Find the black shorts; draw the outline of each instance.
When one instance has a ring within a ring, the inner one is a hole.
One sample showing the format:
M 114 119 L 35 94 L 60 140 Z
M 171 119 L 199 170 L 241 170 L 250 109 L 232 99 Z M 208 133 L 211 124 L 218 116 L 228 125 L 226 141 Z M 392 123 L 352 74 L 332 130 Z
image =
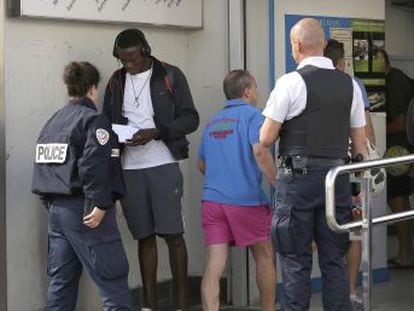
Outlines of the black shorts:
M 411 193 L 411 179 L 408 174 L 401 176 L 396 177 L 389 174 L 387 174 L 387 193 L 388 199 L 400 196 L 409 196 Z
M 142 239 L 154 234 L 158 235 L 184 233 L 184 227 L 182 213 L 181 199 L 183 194 L 183 177 L 179 167 L 178 163 L 173 163 L 150 168 L 123 171 L 127 190 L 125 198 L 120 202 L 130 231 L 134 239 Z

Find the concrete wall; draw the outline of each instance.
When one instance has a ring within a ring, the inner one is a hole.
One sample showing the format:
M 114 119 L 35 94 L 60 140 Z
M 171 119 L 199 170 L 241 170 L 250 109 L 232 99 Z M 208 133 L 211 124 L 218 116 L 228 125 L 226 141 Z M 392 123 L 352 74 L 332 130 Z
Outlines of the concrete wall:
M 222 81 L 227 71 L 228 65 L 228 43 L 227 20 L 228 12 L 227 1 L 218 0 L 204 1 L 204 30 L 189 34 L 189 41 L 188 52 L 190 56 L 186 61 L 188 66 L 188 76 L 192 91 L 200 116 L 200 124 L 199 131 L 190 137 L 190 159 L 184 163 L 185 183 L 184 205 L 186 206 L 186 223 L 187 231 L 186 238 L 188 245 L 190 257 L 189 264 L 189 271 L 191 275 L 202 276 L 204 264 L 204 237 L 201 230 L 201 206 L 200 202 L 202 193 L 203 177 L 196 167 L 198 155 L 199 140 L 201 136 L 201 132 L 211 115 L 221 109 L 224 99 L 222 88 Z
M 392 65 L 402 70 L 414 79 L 414 37 L 413 33 L 414 25 L 414 9 L 400 7 L 390 4 L 390 0 L 386 0 L 386 9 L 385 13 L 386 19 L 386 27 L 385 31 L 386 39 L 386 49 L 389 54 Z
M 414 28 L 414 9 L 400 7 L 390 4 L 391 0 L 386 0 L 385 15 L 385 32 L 386 38 L 385 40 L 387 52 L 391 55 L 398 56 L 402 56 L 414 58 L 414 36 L 413 32 Z
M 66 102 L 65 90 L 61 78 L 64 65 L 73 60 L 86 60 L 95 64 L 102 72 L 101 99 L 105 82 L 117 65 L 111 54 L 114 36 L 125 26 L 76 22 L 20 19 L 7 17 L 5 21 L 5 80 L 6 140 L 7 254 L 8 310 L 31 311 L 43 309 L 47 282 L 45 270 L 47 247 L 47 214 L 36 197 L 30 193 L 31 175 L 35 141 L 42 126 L 52 113 Z M 152 47 L 155 56 L 179 66 L 186 73 L 203 125 L 208 116 L 220 106 L 223 99 L 221 88 L 221 82 L 226 70 L 226 30 L 227 3 L 220 0 L 204 1 L 204 30 L 189 31 L 159 28 L 143 28 Z M 182 163 L 185 180 L 184 209 L 190 253 L 190 274 L 202 274 L 203 243 L 199 221 L 200 197 L 202 182 L 201 177 L 195 170 L 195 157 L 198 146 L 199 132 L 190 136 L 191 146 L 191 159 Z M 140 283 L 136 252 L 136 244 L 131 238 L 120 212 L 119 220 L 124 241 L 131 265 L 130 286 L 135 287 Z M 88 279 L 81 283 L 80 310 L 100 310 L 96 289 Z M 164 243 L 160 243 L 159 280 L 169 279 L 168 255 Z

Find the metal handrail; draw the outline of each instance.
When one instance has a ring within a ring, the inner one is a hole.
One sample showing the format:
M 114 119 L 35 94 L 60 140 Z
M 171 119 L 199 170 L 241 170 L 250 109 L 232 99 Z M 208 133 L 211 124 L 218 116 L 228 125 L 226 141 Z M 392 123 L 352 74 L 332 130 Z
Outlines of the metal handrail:
M 350 173 L 400 164 L 405 164 L 414 162 L 414 155 L 398 157 L 384 159 L 374 160 L 335 167 L 330 170 L 326 176 L 325 181 L 326 203 L 326 218 L 328 225 L 333 231 L 340 232 L 345 232 L 362 227 L 363 246 L 362 267 L 363 299 L 364 310 L 371 310 L 372 290 L 372 229 L 373 225 L 387 223 L 393 223 L 414 218 L 414 210 L 406 211 L 372 218 L 372 211 L 370 207 L 371 195 L 371 178 L 364 176 L 356 178 L 362 185 L 361 192 L 363 196 L 362 205 L 362 221 L 355 221 L 350 223 L 339 225 L 336 220 L 335 203 L 335 181 L 338 175 L 345 173 Z
M 339 232 L 343 232 L 362 227 L 363 221 L 357 221 L 341 225 L 337 223 L 336 219 L 335 202 L 335 181 L 338 175 L 345 173 L 350 173 L 357 172 L 374 168 L 378 168 L 390 166 L 397 164 L 405 164 L 414 162 L 414 154 L 412 155 L 375 160 L 366 161 L 344 165 L 332 168 L 325 177 L 326 209 L 326 217 L 328 225 L 333 231 Z M 392 223 L 407 219 L 414 218 L 414 210 L 382 216 L 371 219 L 373 224 Z

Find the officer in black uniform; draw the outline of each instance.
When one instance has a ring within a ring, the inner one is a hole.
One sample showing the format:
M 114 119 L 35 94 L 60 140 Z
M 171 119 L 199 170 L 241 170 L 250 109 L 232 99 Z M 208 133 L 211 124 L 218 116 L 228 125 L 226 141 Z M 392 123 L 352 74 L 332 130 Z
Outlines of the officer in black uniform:
M 322 297 L 324 310 L 341 311 L 351 311 L 348 276 L 345 267 L 345 256 L 348 244 L 348 234 L 338 234 L 328 228 L 325 212 L 325 194 L 324 179 L 330 168 L 344 163 L 347 156 L 348 137 L 351 136 L 354 154 L 360 153 L 366 157 L 366 147 L 364 106 L 360 90 L 351 77 L 335 68 L 330 59 L 323 57 L 325 42 L 323 30 L 318 20 L 310 18 L 301 19 L 291 30 L 292 55 L 298 64 L 297 71 L 286 74 L 279 79 L 263 113 L 266 118 L 261 128 L 260 142 L 267 147 L 280 137 L 279 154 L 282 158 L 282 164 L 278 173 L 276 184 L 276 208 L 272 223 L 272 239 L 279 256 L 284 288 L 282 303 L 282 311 L 298 311 L 309 310 L 311 293 L 310 278 L 312 267 L 312 241 L 316 241 L 323 282 Z M 336 182 L 336 212 L 337 220 L 342 223 L 351 221 L 351 190 L 348 176 L 340 176 Z
M 73 62 L 65 67 L 64 79 L 70 98 L 69 103 L 55 113 L 42 129 L 37 142 L 33 176 L 32 191 L 42 197 L 49 210 L 49 222 L 48 231 L 49 247 L 47 268 L 50 281 L 47 296 L 46 310 L 75 311 L 79 280 L 84 267 L 99 288 L 105 311 L 131 310 L 131 300 L 127 280 L 129 266 L 117 226 L 114 202 L 124 195 L 124 187 L 120 167 L 119 150 L 111 147 L 117 145 L 117 137 L 111 130 L 109 122 L 104 116 L 98 113 L 95 105 L 97 98 L 97 87 L 100 77 L 96 67 L 86 62 Z

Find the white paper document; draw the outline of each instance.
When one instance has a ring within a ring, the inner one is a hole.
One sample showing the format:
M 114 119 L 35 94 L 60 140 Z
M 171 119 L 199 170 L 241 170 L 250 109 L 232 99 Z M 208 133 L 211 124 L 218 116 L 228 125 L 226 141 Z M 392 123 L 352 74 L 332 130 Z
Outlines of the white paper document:
M 132 139 L 132 137 L 139 129 L 135 127 L 129 125 L 113 124 L 112 125 L 112 130 L 118 135 L 118 139 L 120 143 L 124 143 L 128 140 Z

